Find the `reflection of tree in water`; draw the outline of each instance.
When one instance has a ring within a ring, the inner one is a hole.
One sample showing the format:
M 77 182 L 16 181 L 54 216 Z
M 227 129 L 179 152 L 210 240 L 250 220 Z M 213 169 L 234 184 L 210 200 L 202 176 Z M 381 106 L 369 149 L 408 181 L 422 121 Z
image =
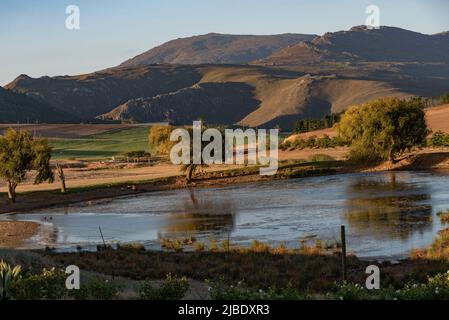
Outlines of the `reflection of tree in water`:
M 185 201 L 180 209 L 184 213 L 174 213 L 169 215 L 168 220 L 168 225 L 165 229 L 164 237 L 173 238 L 180 235 L 191 235 L 206 234 L 212 236 L 220 237 L 220 235 L 225 235 L 233 230 L 235 226 L 235 218 L 232 200 L 226 199 L 226 201 L 222 200 L 202 198 L 200 199 L 196 198 L 194 190 L 190 189 L 190 195 L 189 199 Z
M 424 232 L 432 227 L 432 206 L 423 202 L 431 198 L 429 189 L 424 186 L 418 186 L 414 184 L 397 181 L 396 173 L 389 173 L 385 179 L 376 179 L 362 178 L 349 186 L 346 191 L 347 196 L 346 207 L 343 213 L 351 228 L 358 233 L 371 233 L 375 238 L 386 239 L 390 239 L 399 238 L 404 240 L 410 237 L 415 232 Z

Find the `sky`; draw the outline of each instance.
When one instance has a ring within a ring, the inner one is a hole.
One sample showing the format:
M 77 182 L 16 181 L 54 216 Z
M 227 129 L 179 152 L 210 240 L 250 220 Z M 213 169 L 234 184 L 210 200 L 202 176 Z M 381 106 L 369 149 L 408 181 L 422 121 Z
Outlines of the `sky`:
M 433 34 L 449 30 L 449 1 L 441 0 L 264 0 L 106 0 L 0 0 L 0 85 L 5 85 L 21 74 L 26 74 L 32 77 L 80 74 L 91 72 L 114 66 L 151 48 L 173 39 L 213 32 L 235 34 L 263 34 L 300 33 L 319 34 L 348 29 L 356 25 L 364 24 L 368 15 L 365 11 L 368 5 L 377 5 L 380 9 L 380 24 L 399 27 L 428 34 Z M 66 7 L 74 4 L 80 8 L 80 30 L 70 30 L 66 29 Z

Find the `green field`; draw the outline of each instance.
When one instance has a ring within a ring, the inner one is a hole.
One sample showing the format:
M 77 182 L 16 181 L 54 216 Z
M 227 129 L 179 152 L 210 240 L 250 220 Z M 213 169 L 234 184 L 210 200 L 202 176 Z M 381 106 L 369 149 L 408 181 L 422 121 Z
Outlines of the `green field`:
M 94 160 L 109 159 L 114 156 L 120 156 L 127 152 L 141 150 L 149 151 L 148 138 L 148 128 L 144 127 L 130 128 L 79 138 L 59 139 L 51 139 L 49 140 L 53 148 L 53 159 L 88 160 Z

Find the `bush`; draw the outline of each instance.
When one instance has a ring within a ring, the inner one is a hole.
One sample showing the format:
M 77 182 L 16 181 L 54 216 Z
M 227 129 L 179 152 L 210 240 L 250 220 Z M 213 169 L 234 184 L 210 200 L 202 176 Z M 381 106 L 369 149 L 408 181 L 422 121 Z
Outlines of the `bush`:
M 149 281 L 145 281 L 140 290 L 140 298 L 144 300 L 179 300 L 183 298 L 189 289 L 189 283 L 185 277 L 181 278 L 173 277 L 170 273 L 159 288 L 154 288 Z
M 369 291 L 360 285 L 359 284 L 349 283 L 345 283 L 341 284 L 337 284 L 333 293 L 333 297 L 334 299 L 343 300 L 367 300 L 369 297 Z
M 125 153 L 125 156 L 131 158 L 141 158 L 148 157 L 151 155 L 145 151 L 141 150 L 138 151 L 133 151 Z
M 14 282 L 11 286 L 10 293 L 13 298 L 19 300 L 40 300 L 44 299 L 49 300 L 56 300 L 64 298 L 67 292 L 65 285 L 66 276 L 63 270 L 52 268 L 51 270 L 43 269 L 42 274 L 29 274 L 25 275 L 19 280 Z
M 105 280 L 100 278 L 93 278 L 84 284 L 82 283 L 79 290 L 71 290 L 71 295 L 74 299 L 79 300 L 112 300 L 117 299 L 121 291 L 120 287 L 114 284 L 109 282 L 109 280 Z
M 429 139 L 428 144 L 429 146 L 434 147 L 448 147 L 449 145 L 449 134 L 447 134 L 441 131 L 438 131 Z
M 0 260 L 0 299 L 5 299 L 9 298 L 10 293 L 9 291 L 16 281 L 20 280 L 22 271 L 21 266 L 17 266 L 13 267 L 2 260 Z
M 281 150 L 285 150 L 293 148 L 294 149 L 317 148 L 333 148 L 342 146 L 346 146 L 348 145 L 342 138 L 338 137 L 331 138 L 327 135 L 322 136 L 324 137 L 319 138 L 312 136 L 307 139 L 298 139 L 294 141 L 288 141 L 284 142 L 281 146 Z
M 276 288 L 270 288 L 267 290 L 250 288 L 243 280 L 234 285 L 229 284 L 222 278 L 215 282 L 208 281 L 209 285 L 209 290 L 212 300 L 223 300 L 227 301 L 234 300 L 303 300 L 311 298 L 308 295 L 299 293 L 290 283 L 287 287 L 281 290 L 276 290 Z
M 368 290 L 358 284 L 350 283 L 341 284 L 336 286 L 333 292 L 328 294 L 331 299 L 350 300 L 449 300 L 449 272 L 445 273 L 439 274 L 433 277 L 429 277 L 426 283 L 416 284 L 418 283 L 409 283 L 399 290 L 395 290 L 392 288 L 385 288 L 378 290 Z
M 442 224 L 449 224 L 449 210 L 445 211 L 441 211 L 437 213 L 438 218 L 439 217 Z

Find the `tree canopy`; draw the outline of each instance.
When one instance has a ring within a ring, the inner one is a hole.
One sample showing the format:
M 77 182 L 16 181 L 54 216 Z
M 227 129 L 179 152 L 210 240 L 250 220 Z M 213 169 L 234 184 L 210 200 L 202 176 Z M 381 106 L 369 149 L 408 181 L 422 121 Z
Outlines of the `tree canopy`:
M 387 98 L 380 99 L 357 106 L 350 107 L 345 113 L 337 127 L 340 136 L 351 145 L 350 158 L 354 160 L 374 161 L 381 160 L 388 160 L 395 161 L 396 156 L 416 146 L 422 145 L 426 142 L 426 138 L 428 131 L 425 119 L 425 114 L 424 110 L 425 106 L 423 99 L 415 97 L 409 99 Z
M 54 176 L 50 166 L 51 148 L 46 139 L 35 139 L 29 132 L 11 129 L 8 129 L 5 134 L 0 136 L 0 177 L 8 183 L 8 196 L 11 201 L 15 202 L 15 192 L 17 185 L 25 180 L 27 172 L 34 169 L 37 173 L 33 182 L 39 184 L 46 181 L 53 182 Z

